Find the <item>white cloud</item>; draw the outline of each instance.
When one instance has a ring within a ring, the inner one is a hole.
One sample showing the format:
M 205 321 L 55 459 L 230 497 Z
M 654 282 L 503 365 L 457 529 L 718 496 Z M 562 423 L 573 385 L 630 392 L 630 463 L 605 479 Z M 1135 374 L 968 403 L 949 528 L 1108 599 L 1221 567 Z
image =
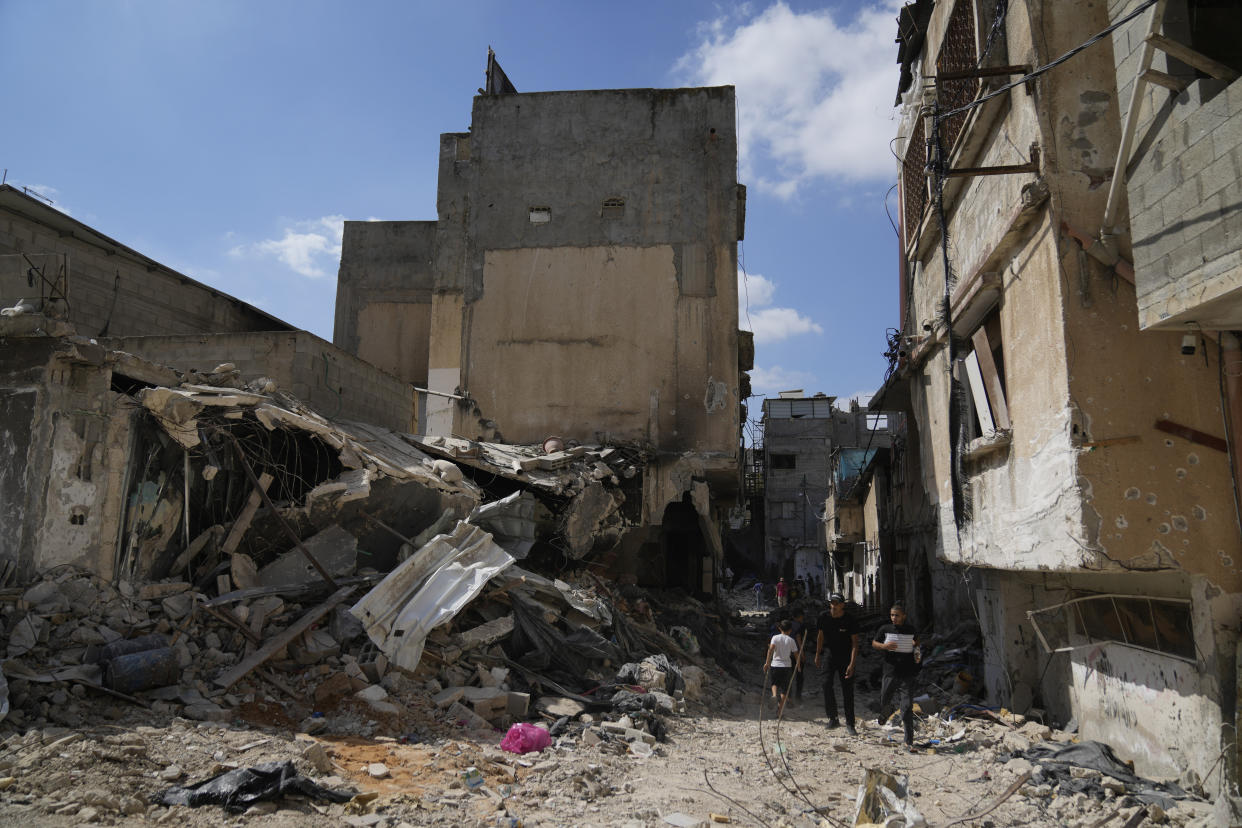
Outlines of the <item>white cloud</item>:
M 739 296 L 744 308 L 741 314 L 741 324 L 754 333 L 756 344 L 774 343 L 801 334 L 812 333 L 823 334 L 823 328 L 817 323 L 792 308 L 780 307 L 766 307 L 772 303 L 776 288 L 775 283 L 759 274 L 746 274 L 739 269 L 738 278 Z
M 780 1 L 750 19 L 722 17 L 703 25 L 700 45 L 678 61 L 675 71 L 694 85 L 734 85 L 737 89 L 741 170 L 743 178 L 785 199 L 794 196 L 802 185 L 815 178 L 857 181 L 895 176 L 895 163 L 888 146 L 896 130 L 892 103 L 898 79 L 894 41 L 899 0 L 873 0 L 850 20 L 843 11 L 824 10 L 796 12 Z
M 320 278 L 336 270 L 341 254 L 344 216 L 334 215 L 309 220 L 292 222 L 284 229 L 284 237 L 236 246 L 229 251 L 233 256 L 274 256 L 296 273 L 311 278 Z
M 752 394 L 762 397 L 775 397 L 779 392 L 801 388 L 809 394 L 814 393 L 811 388 L 817 381 L 814 375 L 807 372 L 795 370 L 788 370 L 780 366 L 775 366 L 768 368 L 757 365 L 750 373 L 751 378 Z

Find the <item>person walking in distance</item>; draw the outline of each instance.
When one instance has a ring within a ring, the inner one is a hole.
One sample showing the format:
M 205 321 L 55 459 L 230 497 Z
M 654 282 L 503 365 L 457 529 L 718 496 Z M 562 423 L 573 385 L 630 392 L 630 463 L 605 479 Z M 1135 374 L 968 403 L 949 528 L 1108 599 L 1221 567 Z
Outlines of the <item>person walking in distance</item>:
M 785 607 L 788 601 L 789 587 L 784 578 L 780 577 L 775 588 L 778 607 Z
M 786 617 L 779 622 L 777 634 L 771 638 L 764 665 L 765 674 L 769 675 L 769 683 L 773 700 L 778 702 L 778 714 L 783 711 L 786 699 L 786 690 L 789 685 L 797 654 L 798 644 L 790 634 L 792 630 L 792 621 Z
M 915 693 L 915 685 L 921 659 L 916 630 L 908 621 L 904 606 L 899 602 L 893 604 L 890 610 L 890 623 L 878 628 L 872 640 L 872 648 L 883 651 L 884 664 L 881 688 L 879 724 L 883 724 L 892 710 L 891 703 L 895 694 L 901 692 L 900 706 L 907 749 L 913 752 L 913 700 Z
M 760 612 L 763 608 L 762 604 L 763 598 L 763 585 L 761 581 L 756 581 L 753 588 L 755 599 L 755 610 Z
M 834 677 L 840 681 L 843 710 L 847 734 L 856 736 L 854 700 L 854 678 L 859 647 L 859 638 L 856 621 L 846 613 L 845 599 L 840 593 L 833 593 L 829 598 L 829 610 L 821 614 L 817 621 L 816 649 L 814 662 L 822 671 L 825 712 L 829 720 L 827 725 L 830 729 L 839 727 L 834 689 Z

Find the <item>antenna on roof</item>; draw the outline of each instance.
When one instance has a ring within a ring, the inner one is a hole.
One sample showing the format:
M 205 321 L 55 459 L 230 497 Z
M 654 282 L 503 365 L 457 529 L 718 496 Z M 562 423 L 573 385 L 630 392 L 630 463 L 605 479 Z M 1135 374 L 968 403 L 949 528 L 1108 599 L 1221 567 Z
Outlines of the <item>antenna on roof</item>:
M 22 190 L 25 194 L 33 196 L 45 201 L 50 205 L 54 203 L 52 199 L 32 189 L 27 186 L 23 185 Z

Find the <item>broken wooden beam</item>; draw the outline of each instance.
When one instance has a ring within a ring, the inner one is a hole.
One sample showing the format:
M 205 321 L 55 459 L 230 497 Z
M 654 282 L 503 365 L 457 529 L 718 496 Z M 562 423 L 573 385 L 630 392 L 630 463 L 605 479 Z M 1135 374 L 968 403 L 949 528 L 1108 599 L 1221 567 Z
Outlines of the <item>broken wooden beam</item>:
M 230 687 L 253 670 L 263 664 L 342 602 L 357 588 L 353 584 L 339 588 L 326 601 L 307 612 L 299 619 L 279 634 L 266 642 L 260 649 L 237 665 L 214 679 L 215 684 L 226 689 Z
M 330 574 L 310 552 L 303 544 L 300 538 L 272 502 L 265 489 L 261 486 L 242 449 L 240 443 L 235 436 L 228 434 L 228 438 L 231 442 L 240 463 L 247 476 L 260 494 L 264 503 L 287 534 L 293 541 L 296 547 L 318 571 L 323 579 L 331 586 L 335 588 L 337 584 Z M 221 433 L 218 429 L 214 429 L 217 434 Z
M 258 478 L 256 487 L 251 493 L 239 516 L 234 522 L 221 548 L 222 556 L 229 556 L 235 551 L 263 501 L 263 496 L 275 478 L 270 474 L 264 471 Z

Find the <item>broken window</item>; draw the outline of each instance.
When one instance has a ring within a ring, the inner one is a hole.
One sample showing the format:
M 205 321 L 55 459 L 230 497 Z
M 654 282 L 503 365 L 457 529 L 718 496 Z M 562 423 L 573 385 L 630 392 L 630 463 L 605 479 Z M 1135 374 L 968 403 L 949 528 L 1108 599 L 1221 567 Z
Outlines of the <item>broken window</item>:
M 998 307 L 992 310 L 971 337 L 972 349 L 963 360 L 977 417 L 977 433 L 986 434 L 996 431 L 1008 431 L 1011 427 L 1006 398 L 1003 345 Z
M 1028 616 L 1046 652 L 1065 652 L 1088 644 L 1115 643 L 1155 652 L 1194 662 L 1196 656 L 1189 600 L 1126 595 L 1105 594 L 1080 597 L 1060 604 L 1028 612 Z
M 769 464 L 771 469 L 776 470 L 792 470 L 796 468 L 796 455 L 792 453 L 772 453 L 769 457 Z
M 887 429 L 888 425 L 888 419 L 886 415 L 880 414 L 866 415 L 867 430 L 874 431 Z
M 551 212 L 550 207 L 542 206 L 529 208 L 529 221 L 533 224 L 549 223 L 551 219 Z

